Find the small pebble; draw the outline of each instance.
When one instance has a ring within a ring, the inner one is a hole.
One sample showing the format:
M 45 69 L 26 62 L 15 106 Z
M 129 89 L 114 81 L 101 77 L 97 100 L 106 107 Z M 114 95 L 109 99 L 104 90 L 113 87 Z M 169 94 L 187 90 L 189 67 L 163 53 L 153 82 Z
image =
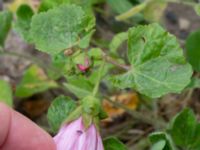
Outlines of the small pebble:
M 179 18 L 179 26 L 181 30 L 186 30 L 190 27 L 190 23 L 189 20 L 188 20 L 184 18 Z

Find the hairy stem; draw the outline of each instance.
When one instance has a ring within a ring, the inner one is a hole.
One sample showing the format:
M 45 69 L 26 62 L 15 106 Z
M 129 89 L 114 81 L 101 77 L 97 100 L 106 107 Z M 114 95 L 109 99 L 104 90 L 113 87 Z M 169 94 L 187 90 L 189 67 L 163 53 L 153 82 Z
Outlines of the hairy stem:
M 188 90 L 183 100 L 182 101 L 183 103 L 182 104 L 183 108 L 187 107 L 190 101 L 191 101 L 192 95 L 194 90 L 193 89 L 189 89 L 191 90 Z
M 99 69 L 99 70 L 96 84 L 93 90 L 93 96 L 97 96 L 96 95 L 98 91 L 100 82 L 101 82 L 102 74 L 104 67 L 105 62 L 104 60 Z
M 131 70 L 130 69 L 130 66 L 124 65 L 126 64 L 121 64 L 119 63 L 111 57 L 109 56 L 104 52 L 103 51 L 103 56 L 102 56 L 104 60 L 108 63 L 110 63 L 114 65 L 127 71 Z
M 136 6 L 135 6 L 126 12 L 122 14 L 121 14 L 118 16 L 116 16 L 116 20 L 121 21 L 121 20 L 125 20 L 133 16 L 141 11 L 146 7 L 147 3 L 148 2 L 145 2 L 140 4 Z

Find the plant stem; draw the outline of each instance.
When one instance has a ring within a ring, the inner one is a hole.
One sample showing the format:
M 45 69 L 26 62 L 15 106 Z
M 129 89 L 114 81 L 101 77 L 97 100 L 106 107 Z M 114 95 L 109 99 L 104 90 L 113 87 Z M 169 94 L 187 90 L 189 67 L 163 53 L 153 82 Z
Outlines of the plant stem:
M 99 88 L 99 84 L 100 84 L 103 70 L 104 68 L 105 62 L 104 60 L 99 69 L 99 70 L 96 84 L 93 90 L 93 96 L 96 96 L 97 93 Z
M 193 89 L 191 89 L 188 91 L 187 92 L 183 100 L 182 101 L 183 103 L 182 104 L 183 108 L 187 107 L 189 103 L 191 100 L 192 95 L 193 93 Z
M 123 69 L 127 71 L 130 70 L 130 66 L 123 64 L 118 63 L 118 62 L 111 57 L 109 56 L 102 50 L 103 56 L 102 54 L 102 59 L 103 59 L 108 63 L 115 65 L 115 66 Z M 99 47 L 100 47 L 102 46 L 94 41 L 92 41 L 93 44 Z
M 136 119 L 141 121 L 152 125 L 156 128 L 162 129 L 166 127 L 166 123 L 163 121 L 165 120 L 163 120 L 159 118 L 159 119 L 157 118 L 155 119 L 152 114 L 146 115 L 143 114 L 139 112 L 135 111 L 132 110 L 128 108 L 124 105 L 115 101 L 113 101 L 107 96 L 105 96 L 105 98 L 108 102 L 112 103 L 115 107 L 119 107 L 123 109 L 132 116 Z
M 142 11 L 147 5 L 149 1 L 149 0 L 146 1 L 138 5 L 133 7 L 129 10 L 126 12 L 119 15 L 114 18 L 118 21 L 120 21 L 125 20 L 129 18 Z
M 111 57 L 106 54 L 106 53 L 102 51 L 103 52 L 103 56 L 102 56 L 105 61 L 114 65 L 127 71 L 129 71 L 131 69 L 130 66 L 129 66 L 122 64 L 119 63 Z

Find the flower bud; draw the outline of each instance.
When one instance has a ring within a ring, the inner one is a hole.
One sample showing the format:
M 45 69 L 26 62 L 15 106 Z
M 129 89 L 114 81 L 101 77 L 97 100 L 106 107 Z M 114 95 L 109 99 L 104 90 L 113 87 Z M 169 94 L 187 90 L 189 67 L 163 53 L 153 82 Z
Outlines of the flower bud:
M 90 65 L 89 59 L 87 58 L 85 58 L 84 63 L 85 64 L 77 64 L 78 69 L 83 72 L 87 71 L 89 69 Z

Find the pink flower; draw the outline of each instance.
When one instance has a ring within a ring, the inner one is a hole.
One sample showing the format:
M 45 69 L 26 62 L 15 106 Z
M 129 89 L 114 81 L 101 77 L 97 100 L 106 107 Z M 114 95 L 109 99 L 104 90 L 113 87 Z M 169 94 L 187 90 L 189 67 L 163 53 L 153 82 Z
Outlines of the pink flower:
M 69 124 L 62 127 L 59 132 L 54 138 L 54 140 L 57 146 L 57 150 L 104 150 L 101 137 L 100 136 L 94 124 L 91 124 L 89 128 L 87 129 L 85 129 L 83 124 L 82 121 L 82 117 L 80 117 L 80 118 L 74 121 Z
M 88 70 L 90 65 L 89 59 L 86 58 L 84 62 L 84 64 L 77 64 L 77 68 L 78 67 L 80 71 L 84 72 Z

